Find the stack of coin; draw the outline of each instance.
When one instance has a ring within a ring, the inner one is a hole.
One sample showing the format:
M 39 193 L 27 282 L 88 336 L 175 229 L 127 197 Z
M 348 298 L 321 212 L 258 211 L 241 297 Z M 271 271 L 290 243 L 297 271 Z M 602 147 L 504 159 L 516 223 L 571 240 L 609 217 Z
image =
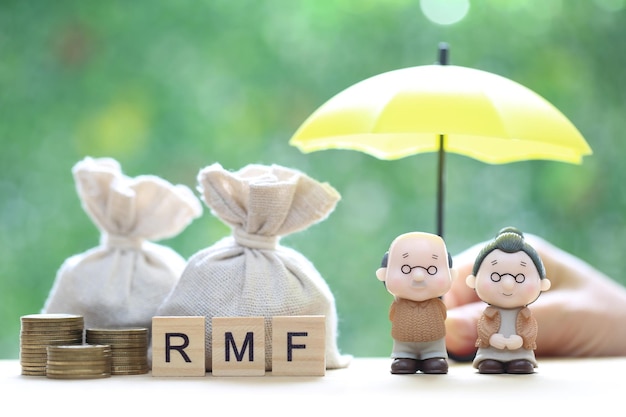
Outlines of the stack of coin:
M 47 362 L 46 377 L 56 379 L 80 379 L 103 378 L 111 376 L 111 348 L 107 345 L 94 345 L 85 344 L 79 345 L 47 346 Z
M 20 351 L 20 362 L 22 370 L 22 375 L 39 376 L 46 376 L 47 352 L 47 346 L 52 345 L 74 345 L 83 343 L 84 320 L 83 316 L 70 314 L 34 314 L 21 316 Z
M 112 375 L 125 375 L 144 374 L 149 371 L 148 354 L 149 335 L 147 328 L 132 328 L 104 329 L 88 328 L 86 331 L 86 342 L 92 344 L 106 344 L 111 346 L 112 354 L 112 364 L 111 371 Z

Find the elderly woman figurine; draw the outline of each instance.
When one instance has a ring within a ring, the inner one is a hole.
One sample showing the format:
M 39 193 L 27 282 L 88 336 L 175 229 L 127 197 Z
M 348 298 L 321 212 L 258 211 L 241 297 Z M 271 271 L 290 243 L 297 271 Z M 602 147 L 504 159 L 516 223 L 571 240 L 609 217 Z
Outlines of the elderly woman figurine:
M 545 273 L 543 264 L 536 251 L 525 241 L 522 233 L 515 228 L 509 227 L 501 230 L 493 241 L 489 242 L 478 255 L 474 264 L 472 274 L 466 278 L 467 285 L 475 290 L 479 298 L 488 304 L 478 323 L 478 337 L 476 342 L 477 352 L 472 365 L 482 374 L 528 374 L 533 373 L 537 365 L 534 352 L 538 328 L 536 320 L 527 306 L 535 301 L 542 291 L 548 290 L 551 284 Z

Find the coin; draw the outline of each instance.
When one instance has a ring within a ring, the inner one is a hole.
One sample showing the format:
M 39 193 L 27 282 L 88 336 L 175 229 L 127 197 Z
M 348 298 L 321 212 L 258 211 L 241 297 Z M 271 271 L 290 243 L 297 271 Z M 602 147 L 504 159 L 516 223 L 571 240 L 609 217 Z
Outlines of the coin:
M 46 376 L 51 378 L 64 379 L 80 379 L 102 377 L 107 377 L 111 375 L 111 350 L 109 345 L 97 345 L 84 344 L 80 345 L 48 346 L 47 351 L 47 359 Z
M 51 345 L 74 345 L 83 343 L 84 319 L 82 315 L 68 314 L 30 314 L 21 317 L 20 346 L 20 362 L 23 375 L 33 375 L 44 376 L 46 373 L 47 351 L 47 347 Z
M 96 343 L 107 344 L 111 346 L 112 365 L 111 370 L 112 375 L 126 375 L 148 373 L 149 367 L 147 354 L 149 341 L 149 333 L 147 328 L 113 328 L 109 329 L 99 328 L 88 328 L 85 332 L 86 343 Z
M 82 324 L 84 320 L 83 316 L 74 314 L 68 314 L 62 313 L 56 314 L 52 313 L 42 313 L 38 314 L 31 314 L 22 316 L 21 319 L 22 323 L 27 322 L 32 322 L 36 323 L 40 325 L 43 322 L 49 323 L 56 322 L 64 323 L 65 324 L 73 322 L 79 322 Z
M 53 374 L 47 375 L 48 378 L 53 379 L 88 379 L 107 378 L 111 376 L 111 373 L 101 373 L 89 374 L 73 375 L 61 374 L 57 374 L 51 373 Z

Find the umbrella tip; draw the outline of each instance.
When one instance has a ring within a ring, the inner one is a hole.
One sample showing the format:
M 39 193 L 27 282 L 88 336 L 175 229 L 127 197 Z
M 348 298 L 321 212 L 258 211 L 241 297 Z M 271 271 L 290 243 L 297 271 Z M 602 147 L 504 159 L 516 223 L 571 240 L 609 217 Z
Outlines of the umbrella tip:
M 439 57 L 438 64 L 443 65 L 448 65 L 449 48 L 449 44 L 445 42 L 440 42 L 438 46 L 439 53 Z

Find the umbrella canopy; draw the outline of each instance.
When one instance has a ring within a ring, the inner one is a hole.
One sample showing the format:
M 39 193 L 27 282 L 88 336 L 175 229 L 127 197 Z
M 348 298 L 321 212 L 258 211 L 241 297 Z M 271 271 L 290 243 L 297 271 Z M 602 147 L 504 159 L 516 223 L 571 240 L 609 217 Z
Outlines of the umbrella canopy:
M 396 70 L 374 76 L 358 83 L 339 93 L 316 110 L 297 130 L 290 143 L 305 152 L 333 149 L 347 149 L 361 151 L 381 159 L 391 160 L 419 153 L 438 151 L 440 134 L 445 135 L 444 150 L 474 158 L 483 162 L 496 164 L 533 159 L 546 159 L 580 164 L 583 156 L 591 154 L 591 148 L 573 124 L 554 106 L 533 91 L 515 82 L 495 74 L 471 68 L 449 65 L 427 65 Z
M 492 73 L 465 67 L 449 65 L 425 65 L 386 72 L 364 80 L 335 95 L 309 116 L 294 134 L 289 143 L 304 152 L 310 152 L 329 149 L 344 149 L 364 152 L 380 159 L 391 160 L 426 152 L 440 151 L 439 195 L 443 195 L 441 174 L 444 152 L 451 152 L 463 155 L 488 163 L 497 164 L 534 159 L 544 159 L 580 164 L 583 156 L 592 154 L 591 149 L 576 127 L 554 106 L 533 91 L 511 80 Z M 447 61 L 447 49 L 440 47 L 441 61 Z M 440 206 L 438 216 L 442 218 Z

